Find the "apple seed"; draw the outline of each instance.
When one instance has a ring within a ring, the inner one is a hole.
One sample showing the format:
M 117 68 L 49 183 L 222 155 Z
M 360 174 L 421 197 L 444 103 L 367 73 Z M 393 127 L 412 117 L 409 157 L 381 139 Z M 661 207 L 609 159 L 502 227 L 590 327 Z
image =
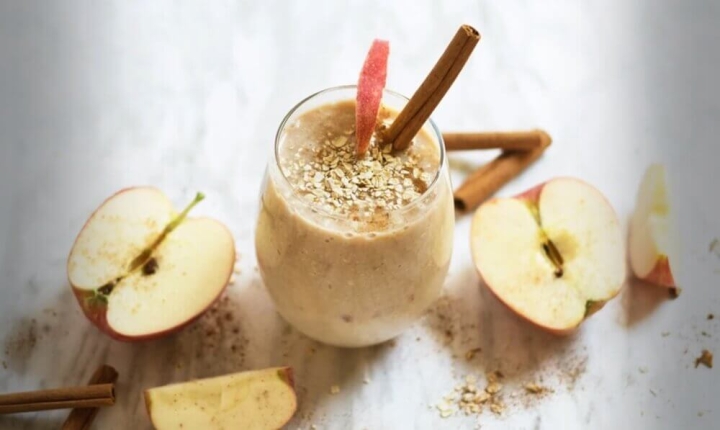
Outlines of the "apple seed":
M 148 276 L 152 275 L 157 272 L 158 266 L 157 260 L 153 257 L 154 258 L 150 258 L 143 266 L 142 269 L 143 275 Z

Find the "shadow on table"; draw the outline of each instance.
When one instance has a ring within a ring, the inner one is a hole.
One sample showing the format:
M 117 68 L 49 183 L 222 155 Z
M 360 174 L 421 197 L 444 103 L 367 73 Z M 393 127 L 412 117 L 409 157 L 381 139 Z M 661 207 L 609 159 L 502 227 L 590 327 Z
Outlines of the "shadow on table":
M 6 415 L 0 416 L 0 428 L 7 430 L 25 430 L 48 429 L 56 429 L 60 428 L 65 418 L 65 415 L 60 416 L 56 413 L 49 417 L 47 412 L 37 412 L 37 413 L 10 415 Z
M 621 301 L 624 312 L 623 324 L 627 327 L 631 327 L 647 318 L 663 303 L 672 299 L 671 289 L 659 286 L 631 277 L 627 281 L 621 296 Z

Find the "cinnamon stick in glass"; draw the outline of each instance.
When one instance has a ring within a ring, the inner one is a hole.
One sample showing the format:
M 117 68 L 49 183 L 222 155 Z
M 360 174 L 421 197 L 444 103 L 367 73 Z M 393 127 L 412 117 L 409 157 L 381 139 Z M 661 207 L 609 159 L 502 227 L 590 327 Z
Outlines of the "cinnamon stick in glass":
M 70 413 L 60 430 L 89 430 L 100 408 L 75 408 Z M 92 385 L 110 383 L 115 383 L 118 377 L 118 373 L 113 367 L 106 365 L 102 365 L 94 372 L 87 385 Z
M 397 117 L 384 133 L 383 140 L 387 142 L 392 142 L 394 150 L 404 150 L 411 144 L 412 140 L 425 123 L 454 82 L 480 39 L 480 33 L 469 25 L 462 25 L 458 30 L 448 46 L 434 67 Z
M 549 140 L 548 134 L 542 130 L 532 130 L 528 131 L 494 132 L 443 133 L 446 151 L 498 149 L 506 150 L 527 151 L 542 147 L 545 140 Z
M 454 200 L 456 208 L 461 211 L 468 211 L 477 207 L 525 169 L 542 155 L 545 150 L 552 142 L 548 135 L 541 147 L 528 151 L 505 151 L 493 160 L 472 173 L 454 193 Z

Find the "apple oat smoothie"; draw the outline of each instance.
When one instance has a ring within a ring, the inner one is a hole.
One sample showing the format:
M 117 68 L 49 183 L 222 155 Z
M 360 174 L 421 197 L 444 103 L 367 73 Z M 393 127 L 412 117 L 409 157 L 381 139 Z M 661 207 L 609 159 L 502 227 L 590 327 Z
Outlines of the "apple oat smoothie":
M 356 347 L 380 343 L 398 335 L 418 318 L 439 295 L 451 258 L 454 222 L 451 186 L 439 133 L 429 121 L 415 138 L 410 149 L 396 153 L 373 138 L 369 150 L 362 156 L 356 156 L 354 138 L 355 114 L 354 87 L 341 87 L 321 92 L 303 102 L 289 114 L 278 132 L 274 158 L 268 167 L 256 231 L 256 251 L 261 274 L 279 313 L 298 330 L 319 341 L 339 346 Z M 405 99 L 386 90 L 380 117 L 389 123 L 396 112 L 389 102 L 404 103 Z

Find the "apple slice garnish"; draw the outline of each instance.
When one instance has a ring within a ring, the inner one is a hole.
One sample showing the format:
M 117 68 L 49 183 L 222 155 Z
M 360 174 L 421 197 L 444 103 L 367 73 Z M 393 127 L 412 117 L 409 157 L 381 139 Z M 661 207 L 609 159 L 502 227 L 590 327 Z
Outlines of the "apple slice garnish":
M 77 237 L 68 259 L 68 278 L 74 293 L 86 316 L 101 330 L 116 339 L 130 341 L 156 338 L 173 332 L 192 322 L 213 304 L 225 288 L 232 273 L 235 255 L 234 239 L 228 229 L 220 222 L 207 218 L 187 218 L 188 212 L 205 197 L 201 194 L 178 215 L 172 204 L 161 191 L 150 187 L 136 187 L 123 190 L 110 197 L 94 212 Z
M 603 195 L 592 186 L 574 178 L 555 178 L 515 197 L 491 199 L 478 208 L 472 220 L 471 233 L 471 248 L 474 262 L 487 287 L 514 312 L 544 329 L 559 334 L 570 333 L 619 292 L 625 280 L 625 253 L 620 224 L 615 212 Z
M 376 123 L 383 92 L 386 84 L 387 68 L 389 53 L 389 41 L 375 39 L 373 42 L 365 60 L 358 82 L 356 100 L 356 153 L 361 156 L 367 151 Z
M 274 430 L 282 427 L 291 419 L 297 408 L 292 369 L 288 367 L 278 367 L 244 372 L 168 385 L 146 390 L 144 394 L 147 410 L 154 427 L 159 430 L 180 429 L 196 429 L 211 430 L 234 429 Z
M 653 164 L 646 170 L 638 191 L 635 209 L 630 221 L 629 240 L 629 248 L 630 264 L 634 275 L 638 278 L 657 285 L 673 288 L 677 287 L 671 264 L 677 254 L 677 240 L 674 234 L 673 228 L 671 207 L 666 179 L 665 168 L 659 164 Z

